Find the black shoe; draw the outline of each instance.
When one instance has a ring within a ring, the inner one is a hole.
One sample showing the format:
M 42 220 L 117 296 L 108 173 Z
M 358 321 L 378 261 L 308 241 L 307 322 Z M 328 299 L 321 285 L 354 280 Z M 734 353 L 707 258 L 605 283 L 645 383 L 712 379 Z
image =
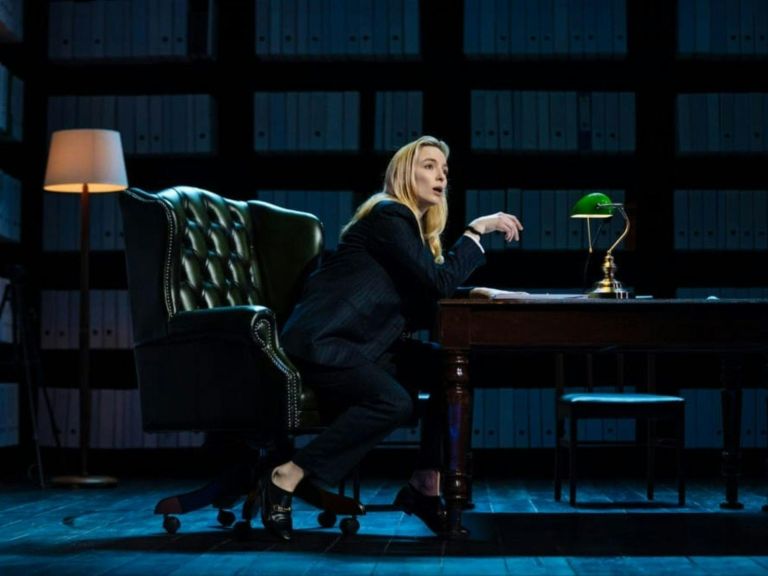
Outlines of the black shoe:
M 427 496 L 418 491 L 409 483 L 399 490 L 394 502 L 394 506 L 402 510 L 409 515 L 415 515 L 423 521 L 428 528 L 438 535 L 444 535 L 448 530 L 448 518 L 439 496 Z
M 262 522 L 266 530 L 275 537 L 284 541 L 290 541 L 292 536 L 292 509 L 291 505 L 292 497 L 292 493 L 284 490 L 275 485 L 272 481 L 272 469 L 263 478 L 261 484 L 261 512 Z

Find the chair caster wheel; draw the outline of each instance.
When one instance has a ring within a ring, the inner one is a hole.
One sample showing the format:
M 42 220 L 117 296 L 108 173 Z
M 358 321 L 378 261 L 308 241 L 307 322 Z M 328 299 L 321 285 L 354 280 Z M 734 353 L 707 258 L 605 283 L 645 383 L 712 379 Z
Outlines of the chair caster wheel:
M 324 511 L 318 514 L 317 519 L 319 525 L 324 528 L 329 528 L 334 526 L 336 522 L 337 518 L 336 514 L 332 512 L 328 511 Z
M 234 524 L 233 529 L 235 539 L 240 540 L 246 540 L 249 536 L 252 529 L 250 521 L 239 521 Z
M 175 534 L 179 529 L 181 525 L 181 521 L 177 517 L 168 515 L 163 517 L 163 527 L 167 533 L 171 534 Z
M 224 509 L 220 509 L 218 512 L 217 517 L 218 522 L 223 526 L 228 527 L 234 523 L 236 518 L 234 513 L 232 511 Z
M 340 521 L 339 526 L 343 535 L 348 536 L 354 535 L 358 532 L 360 525 L 357 519 L 353 517 L 345 518 Z

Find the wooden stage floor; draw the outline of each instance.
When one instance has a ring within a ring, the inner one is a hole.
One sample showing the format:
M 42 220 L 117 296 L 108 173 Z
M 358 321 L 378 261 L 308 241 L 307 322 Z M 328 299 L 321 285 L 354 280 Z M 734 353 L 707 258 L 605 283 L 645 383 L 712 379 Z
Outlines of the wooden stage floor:
M 721 511 L 722 487 L 717 479 L 689 480 L 688 504 L 684 509 L 673 506 L 676 497 L 672 484 L 660 483 L 655 505 L 645 502 L 641 479 L 583 481 L 578 495 L 583 505 L 576 509 L 553 501 L 550 479 L 477 479 L 474 492 L 475 508 L 464 515 L 473 537 L 463 542 L 443 542 L 431 536 L 418 520 L 391 509 L 390 504 L 401 481 L 369 478 L 363 483 L 363 500 L 373 511 L 362 517 L 359 534 L 343 538 L 338 528 L 318 528 L 315 510 L 298 500 L 294 508 L 295 534 L 292 543 L 278 543 L 268 538 L 257 519 L 248 540 L 238 540 L 231 529 L 218 526 L 214 509 L 208 508 L 181 516 L 182 528 L 174 535 L 166 534 L 152 508 L 160 497 L 192 489 L 202 483 L 197 479 L 121 479 L 118 488 L 99 490 L 41 489 L 19 484 L 0 485 L 0 574 L 31 576 L 41 574 L 69 575 L 258 574 L 327 576 L 337 574 L 475 574 L 486 576 L 501 574 L 579 575 L 596 574 L 768 574 L 768 514 L 760 511 L 768 499 L 766 482 L 747 479 L 741 490 L 742 511 Z

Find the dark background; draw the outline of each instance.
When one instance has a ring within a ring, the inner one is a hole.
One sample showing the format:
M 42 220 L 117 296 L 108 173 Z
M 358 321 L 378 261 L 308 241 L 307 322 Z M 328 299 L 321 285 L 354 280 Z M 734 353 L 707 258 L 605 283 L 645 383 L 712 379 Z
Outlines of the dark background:
M 768 93 L 764 55 L 678 54 L 678 2 L 666 0 L 626 0 L 627 52 L 609 57 L 562 56 L 558 57 L 471 56 L 463 52 L 465 5 L 461 1 L 423 0 L 419 2 L 420 53 L 416 58 L 265 59 L 255 55 L 255 1 L 223 0 L 213 3 L 214 54 L 177 59 L 73 60 L 48 60 L 48 2 L 26 2 L 23 42 L 0 44 L 0 61 L 25 83 L 24 141 L 0 141 L 0 168 L 22 181 L 21 242 L 0 242 L 0 275 L 6 276 L 19 264 L 26 268 L 31 320 L 38 323 L 41 290 L 78 290 L 79 253 L 44 252 L 42 245 L 43 183 L 48 144 L 48 97 L 61 96 L 209 93 L 213 98 L 215 143 L 213 154 L 126 156 L 129 184 L 149 191 L 182 184 L 206 188 L 236 199 L 253 198 L 257 189 L 353 190 L 357 204 L 379 186 L 391 151 L 374 150 L 374 107 L 376 91 L 420 91 L 423 97 L 422 131 L 448 141 L 451 148 L 451 216 L 444 240 L 450 245 L 465 225 L 465 191 L 471 189 L 624 189 L 633 231 L 616 255 L 620 279 L 640 294 L 672 298 L 683 288 L 760 288 L 768 286 L 763 251 L 675 251 L 674 189 L 765 190 L 765 154 L 682 154 L 677 151 L 676 97 L 688 93 Z M 471 96 L 472 90 L 629 92 L 635 95 L 635 152 L 622 154 L 480 151 L 472 149 Z M 253 93 L 259 91 L 355 91 L 360 93 L 359 150 L 345 153 L 256 153 L 253 144 Z M 522 289 L 583 287 L 586 253 L 572 250 L 518 250 L 488 253 L 488 264 L 469 279 L 472 284 Z M 193 469 L 205 461 L 184 451 L 95 451 L 94 460 L 111 467 Z M 131 350 L 92 350 L 92 386 L 119 389 L 136 387 Z M 515 383 L 500 382 L 511 359 L 492 358 L 474 376 L 480 385 L 539 385 L 543 374 L 553 374 L 548 359 L 518 359 Z M 672 387 L 717 386 L 717 374 L 711 363 L 683 357 L 662 366 L 660 381 Z M 77 380 L 77 350 L 42 350 L 38 371 L 47 386 L 75 387 Z M 125 289 L 124 255 L 119 251 L 91 253 L 91 289 Z M 20 471 L 31 462 L 32 448 L 25 387 L 20 388 L 21 446 L 0 449 L 11 470 Z M 0 343 L 2 380 L 24 382 L 12 343 Z M 550 473 L 548 450 L 515 451 L 515 458 L 529 459 L 530 469 Z M 703 473 L 717 474 L 717 450 L 701 450 L 692 457 Z M 479 460 L 489 466 L 508 466 L 509 451 L 482 452 Z M 692 2 L 682 2 L 681 15 L 691 24 L 701 15 L 685 12 Z M 598 257 L 585 275 L 588 283 L 598 279 Z M 744 460 L 752 470 L 760 470 L 760 458 L 749 453 Z M 638 455 L 622 452 L 630 472 Z M 190 6 L 205 9 L 207 3 L 193 0 Z M 384 461 L 395 451 L 382 451 Z M 763 370 L 759 358 L 753 370 Z

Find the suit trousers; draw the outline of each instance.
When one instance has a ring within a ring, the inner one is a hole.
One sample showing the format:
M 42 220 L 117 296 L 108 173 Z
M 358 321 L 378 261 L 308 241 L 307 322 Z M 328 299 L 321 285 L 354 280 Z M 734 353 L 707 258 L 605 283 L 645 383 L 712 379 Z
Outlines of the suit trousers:
M 415 398 L 419 392 L 429 392 L 429 399 L 421 416 L 421 440 L 417 463 L 417 469 L 441 469 L 445 418 L 440 387 L 441 363 L 439 349 L 435 344 L 403 339 L 399 341 L 377 361 L 349 368 L 329 367 L 297 362 L 304 382 L 315 391 L 323 411 L 334 415 L 331 425 L 293 455 L 293 461 L 304 470 L 307 476 L 316 478 L 330 485 L 336 484 L 349 474 L 365 455 L 393 430 L 411 419 L 414 415 Z

